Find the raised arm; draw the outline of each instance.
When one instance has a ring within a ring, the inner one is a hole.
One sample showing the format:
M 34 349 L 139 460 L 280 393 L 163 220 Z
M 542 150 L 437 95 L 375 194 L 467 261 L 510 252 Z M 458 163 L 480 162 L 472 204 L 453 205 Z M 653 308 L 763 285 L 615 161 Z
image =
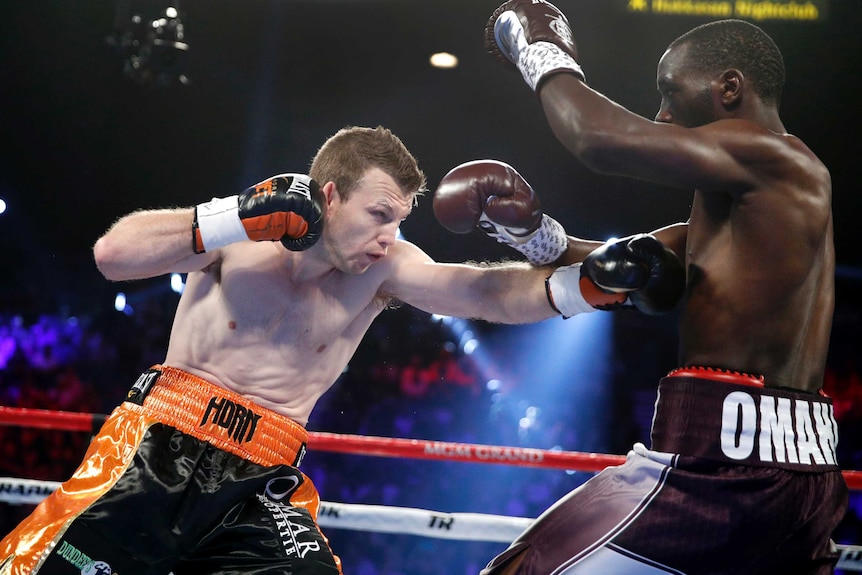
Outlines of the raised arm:
M 239 194 L 223 198 L 216 198 L 192 208 L 138 211 L 121 218 L 95 243 L 94 254 L 97 266 L 106 278 L 117 281 L 139 279 L 175 272 L 182 273 L 200 270 L 217 258 L 218 249 L 237 241 L 280 241 L 288 250 L 301 251 L 313 245 L 320 238 L 324 223 L 323 209 L 324 199 L 317 183 L 308 176 L 300 174 L 279 174 L 248 188 Z
M 561 143 L 588 167 L 597 172 L 627 176 L 689 190 L 746 191 L 758 183 L 751 165 L 769 161 L 782 146 L 777 135 L 750 121 L 730 118 L 743 100 L 743 91 L 749 100 L 755 98 L 739 74 L 729 73 L 713 84 L 710 93 L 690 96 L 711 99 L 697 118 L 672 117 L 678 100 L 687 95 L 684 86 L 677 85 L 672 62 L 661 61 L 658 83 L 662 98 L 662 107 L 655 121 L 640 117 L 588 86 L 577 62 L 578 54 L 567 19 L 555 6 L 540 0 L 510 0 L 497 9 L 486 26 L 486 48 L 506 66 L 520 71 L 528 85 L 538 94 L 550 126 Z M 720 100 L 729 112 L 724 116 L 713 116 L 711 100 Z
M 109 230 L 96 241 L 93 250 L 97 267 L 107 279 L 117 281 L 147 278 L 174 272 L 183 273 L 200 270 L 217 258 L 217 250 L 195 255 L 192 245 L 192 229 L 194 218 L 194 208 L 137 211 L 123 217 L 113 224 Z
M 649 120 L 633 113 L 602 95 L 575 77 L 567 74 L 556 74 L 542 84 L 539 94 L 548 123 L 558 140 L 587 167 L 596 172 L 624 176 L 662 184 L 689 192 L 695 189 L 706 191 L 745 192 L 759 183 L 751 165 L 761 165 L 757 160 L 766 161 L 784 146 L 777 135 L 748 120 L 727 119 L 692 128 Z

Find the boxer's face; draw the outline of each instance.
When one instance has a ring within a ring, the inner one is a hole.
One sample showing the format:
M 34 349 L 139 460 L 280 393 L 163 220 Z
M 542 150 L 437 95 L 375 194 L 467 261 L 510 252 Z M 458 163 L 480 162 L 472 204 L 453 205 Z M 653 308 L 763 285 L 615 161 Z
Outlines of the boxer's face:
M 337 190 L 331 193 L 323 239 L 328 255 L 336 268 L 346 273 L 359 274 L 365 272 L 369 267 L 383 258 L 396 240 L 400 223 L 412 212 L 413 196 L 406 196 L 391 177 L 378 168 L 372 168 L 366 172 L 345 201 Z
M 690 128 L 704 125 L 719 119 L 713 94 L 714 83 L 708 75 L 686 64 L 686 45 L 667 50 L 659 61 L 657 73 L 657 86 L 661 96 L 661 106 L 655 118 L 657 122 L 670 123 Z

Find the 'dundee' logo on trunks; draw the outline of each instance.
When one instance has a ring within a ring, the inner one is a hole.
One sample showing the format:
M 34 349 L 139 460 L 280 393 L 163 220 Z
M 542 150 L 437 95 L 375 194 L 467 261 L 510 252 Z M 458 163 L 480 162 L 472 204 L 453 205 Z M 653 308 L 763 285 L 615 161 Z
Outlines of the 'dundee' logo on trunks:
M 749 459 L 763 463 L 811 465 L 836 465 L 837 424 L 830 404 L 823 402 L 769 395 L 751 394 L 741 391 L 735 391 L 728 394 L 723 401 L 720 442 L 721 450 L 728 458 L 741 461 Z
M 202 426 L 208 422 L 216 425 L 226 430 L 228 435 L 235 441 L 239 443 L 251 441 L 256 429 L 257 423 L 261 416 L 249 409 L 225 398 L 213 397 L 210 400 L 199 426 Z
M 114 575 L 111 567 L 107 562 L 95 560 L 63 539 L 56 551 L 56 554 L 64 559 L 80 570 L 82 575 Z

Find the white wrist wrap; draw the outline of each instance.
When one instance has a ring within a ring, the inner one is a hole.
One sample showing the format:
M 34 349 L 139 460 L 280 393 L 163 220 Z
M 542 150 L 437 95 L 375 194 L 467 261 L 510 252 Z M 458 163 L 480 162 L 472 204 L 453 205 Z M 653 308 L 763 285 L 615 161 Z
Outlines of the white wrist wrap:
M 485 233 L 499 242 L 509 246 L 525 255 L 533 265 L 546 265 L 555 261 L 566 252 L 568 245 L 568 238 L 562 225 L 544 213 L 539 227 L 533 232 L 525 235 L 525 230 L 521 228 L 505 228 L 491 220 L 483 213 L 480 217 L 480 221 L 489 222 L 496 232 L 490 232 L 487 227 L 479 226 Z
M 546 293 L 551 307 L 560 313 L 565 319 L 578 314 L 597 311 L 594 307 L 585 300 L 580 290 L 581 262 L 573 265 L 557 268 L 552 275 L 546 279 Z
M 240 241 L 249 239 L 239 216 L 238 207 L 238 196 L 234 195 L 224 198 L 214 198 L 208 202 L 200 204 L 196 207 L 196 219 L 204 250 L 213 250 Z
M 525 255 L 533 265 L 545 265 L 554 262 L 568 250 L 568 239 L 565 231 L 561 224 L 547 215 L 543 215 L 541 225 L 528 241 L 513 247 Z
M 518 56 L 517 66 L 523 77 L 534 92 L 543 77 L 549 74 L 559 72 L 572 72 L 584 82 L 585 76 L 580 65 L 568 54 L 558 46 L 550 42 L 540 41 L 528 45 L 522 49 Z

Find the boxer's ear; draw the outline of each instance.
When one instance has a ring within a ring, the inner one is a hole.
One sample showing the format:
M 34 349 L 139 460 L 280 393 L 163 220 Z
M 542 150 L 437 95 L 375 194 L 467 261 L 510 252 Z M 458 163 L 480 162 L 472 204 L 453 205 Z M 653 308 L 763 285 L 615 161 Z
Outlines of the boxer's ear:
M 721 75 L 720 86 L 720 95 L 721 101 L 725 108 L 730 109 L 736 108 L 741 102 L 745 89 L 745 78 L 743 74 L 740 70 L 732 68 L 727 70 Z

